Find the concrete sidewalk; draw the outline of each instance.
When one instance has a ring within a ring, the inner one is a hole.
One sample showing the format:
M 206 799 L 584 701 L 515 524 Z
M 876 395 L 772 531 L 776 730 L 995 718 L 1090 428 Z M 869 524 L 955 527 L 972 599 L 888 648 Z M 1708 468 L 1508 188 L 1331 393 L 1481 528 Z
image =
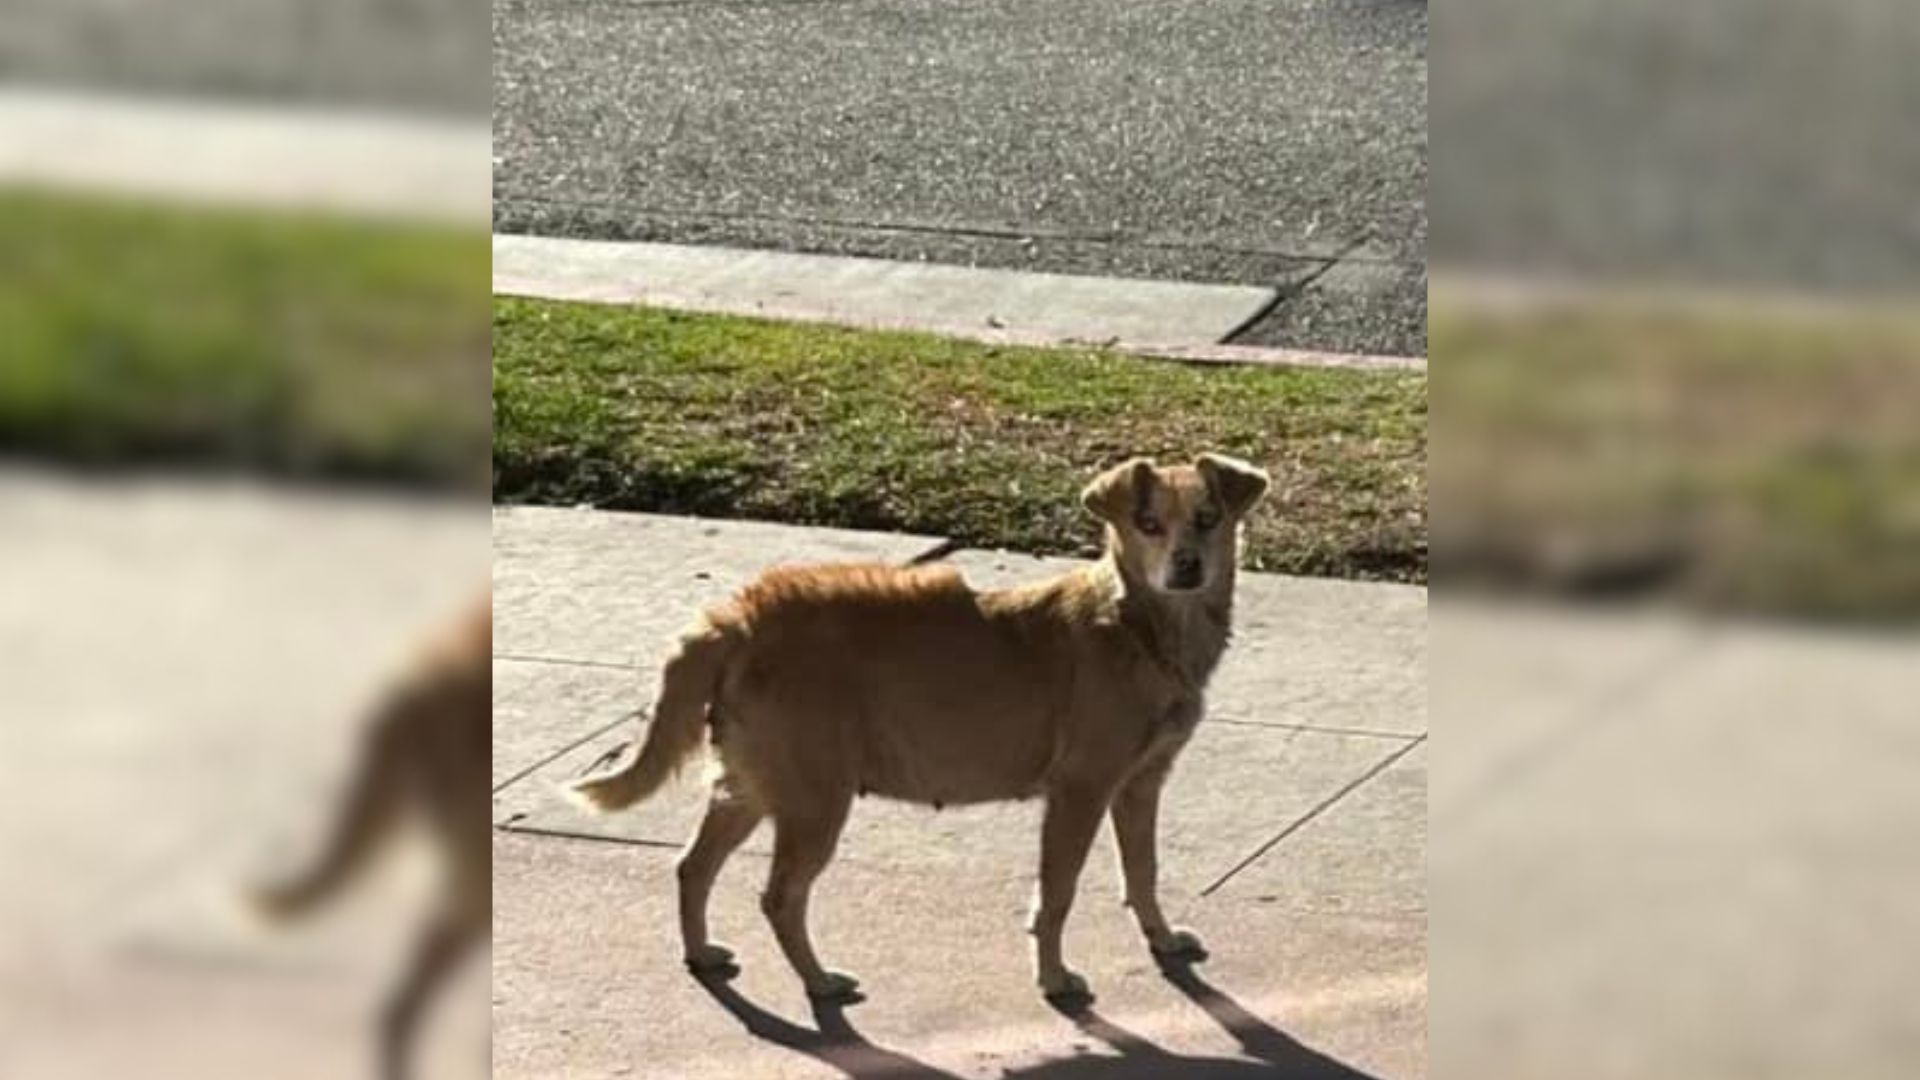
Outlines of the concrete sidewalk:
M 1911 961 L 1920 946 L 1920 729 L 1920 636 L 1886 627 L 1860 631 L 1699 618 L 1673 612 L 1468 602 L 1452 595 L 1433 604 L 1433 708 L 1443 727 L 1430 803 L 1433 964 L 1446 988 L 1434 999 L 1432 1061 L 1436 1076 L 1486 1078 L 1781 1080 L 1818 1076 L 1887 1080 L 1911 1075 L 1920 1037 L 1920 972 Z
M 496 234 L 493 243 L 493 288 L 496 295 L 653 307 L 879 330 L 918 331 L 990 344 L 1048 347 L 1083 346 L 1191 362 L 1424 371 L 1426 357 L 1365 355 L 1232 343 L 1280 298 L 1272 288 L 1020 271 L 882 259 L 655 243 L 603 241 Z
M 129 1075 L 165 1080 L 334 1080 L 362 1075 L 370 1056 L 367 1023 L 422 909 L 420 863 L 398 858 L 315 920 L 284 935 L 268 935 L 240 920 L 232 900 L 241 884 L 296 863 L 318 846 L 369 704 L 421 635 L 468 601 L 486 579 L 489 551 L 485 510 L 463 503 L 221 480 L 73 473 L 0 464 L 0 785 L 9 800 L 0 835 L 0 1076 L 36 1080 Z M 470 1076 L 485 1039 L 485 965 L 472 964 L 427 1036 L 428 1077 Z
M 312 106 L 274 105 L 13 85 L 0 89 L 0 184 L 282 211 L 319 211 L 391 221 L 422 221 L 448 225 L 479 225 L 490 209 L 489 134 L 484 122 Z
M 724 874 L 713 903 L 716 933 L 740 948 L 744 973 L 725 990 L 704 991 L 677 962 L 671 865 L 703 798 L 697 784 L 684 781 L 644 807 L 610 818 L 587 818 L 554 796 L 556 787 L 632 736 L 665 648 L 693 613 L 771 563 L 827 558 L 904 559 L 933 550 L 939 539 L 573 510 L 501 508 L 495 512 L 496 654 L 494 1076 L 506 1078 L 615 1076 L 732 1077 L 1376 1077 L 1425 1077 L 1425 590 L 1249 574 L 1242 587 L 1238 639 L 1217 679 L 1210 717 L 1175 773 L 1163 815 L 1163 873 L 1169 912 L 1210 940 L 1214 959 L 1177 984 L 1156 972 L 1119 904 L 1108 840 L 1095 852 L 1069 932 L 1069 952 L 1100 994 L 1093 1015 L 1076 1024 L 1048 1009 L 1031 985 L 1024 923 L 1039 830 L 1036 804 L 935 812 L 867 800 L 859 808 L 815 900 L 822 952 L 864 979 L 869 1000 L 847 1013 L 812 1014 L 777 953 L 756 904 L 767 839 L 758 834 Z M 978 586 L 1034 579 L 1068 563 L 965 550 L 948 556 Z

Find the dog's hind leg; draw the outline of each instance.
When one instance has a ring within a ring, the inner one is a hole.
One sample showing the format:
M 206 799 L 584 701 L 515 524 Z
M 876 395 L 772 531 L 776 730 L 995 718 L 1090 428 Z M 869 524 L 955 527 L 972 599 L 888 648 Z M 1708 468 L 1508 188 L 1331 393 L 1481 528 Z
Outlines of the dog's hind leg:
M 850 807 L 851 791 L 833 796 L 826 804 L 803 813 L 775 813 L 775 852 L 762 905 L 782 949 L 812 998 L 823 1000 L 857 1000 L 857 980 L 848 975 L 824 970 L 815 953 L 807 926 L 808 908 L 812 885 L 831 858 Z
M 403 1080 L 412 1074 L 411 1064 L 423 1011 L 466 953 L 485 938 L 489 927 L 476 910 L 450 905 L 432 917 L 417 940 L 408 965 L 382 1011 L 378 1036 L 381 1080 Z
M 1106 800 L 1100 793 L 1082 785 L 1062 785 L 1049 793 L 1043 823 L 1038 901 L 1030 928 L 1035 940 L 1035 963 L 1038 983 L 1049 998 L 1071 999 L 1089 996 L 1085 980 L 1065 967 L 1062 957 L 1062 938 L 1064 925 L 1074 899 L 1079 878 L 1106 807 Z
M 716 786 L 698 831 L 677 862 L 680 920 L 685 959 L 689 969 L 697 973 L 724 970 L 732 964 L 732 951 L 710 940 L 706 915 L 712 886 L 726 859 L 745 841 L 765 815 L 763 809 L 744 799 L 730 796 Z

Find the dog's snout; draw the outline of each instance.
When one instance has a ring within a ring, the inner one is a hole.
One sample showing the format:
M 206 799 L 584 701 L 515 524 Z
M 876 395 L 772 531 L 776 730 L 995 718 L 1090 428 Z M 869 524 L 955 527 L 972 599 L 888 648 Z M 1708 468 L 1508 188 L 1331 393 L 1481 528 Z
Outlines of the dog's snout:
M 1203 576 L 1203 566 L 1200 554 L 1196 551 L 1189 549 L 1175 550 L 1170 562 L 1169 584 L 1175 588 L 1194 588 L 1200 584 Z

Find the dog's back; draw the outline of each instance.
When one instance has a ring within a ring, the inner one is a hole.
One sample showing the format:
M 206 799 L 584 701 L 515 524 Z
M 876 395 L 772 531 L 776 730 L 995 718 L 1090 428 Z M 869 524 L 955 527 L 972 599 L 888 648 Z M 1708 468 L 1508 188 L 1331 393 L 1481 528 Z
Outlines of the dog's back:
M 714 697 L 715 736 L 725 769 L 778 803 L 783 789 L 851 788 L 863 792 L 937 805 L 1033 796 L 1062 751 L 1077 678 L 1088 675 L 1083 659 L 1098 616 L 1084 585 L 1072 576 L 1030 589 L 975 593 L 952 568 L 830 565 L 774 570 L 745 589 L 733 603 L 709 616 L 719 625 L 734 627 L 742 642 Z

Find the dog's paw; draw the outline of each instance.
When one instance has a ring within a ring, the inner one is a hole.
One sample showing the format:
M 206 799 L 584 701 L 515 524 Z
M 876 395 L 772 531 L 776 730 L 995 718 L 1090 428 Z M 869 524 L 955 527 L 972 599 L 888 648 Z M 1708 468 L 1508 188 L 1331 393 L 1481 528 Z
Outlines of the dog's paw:
M 1091 1002 L 1094 997 L 1085 979 L 1078 974 L 1064 970 L 1053 976 L 1042 975 L 1038 982 L 1045 998 L 1056 1005 L 1078 1005 Z
M 738 971 L 733 952 L 725 946 L 714 943 L 707 943 L 689 950 L 685 957 L 685 963 L 689 971 L 697 975 L 730 974 Z
M 1188 929 L 1174 928 L 1150 940 L 1149 944 L 1152 952 L 1159 959 L 1177 961 L 1198 961 L 1206 959 L 1209 955 L 1198 936 Z
M 818 1002 L 836 1004 L 850 1004 L 864 1000 L 864 996 L 858 989 L 858 980 L 850 975 L 838 972 L 826 972 L 822 979 L 808 984 L 806 988 L 809 997 Z

